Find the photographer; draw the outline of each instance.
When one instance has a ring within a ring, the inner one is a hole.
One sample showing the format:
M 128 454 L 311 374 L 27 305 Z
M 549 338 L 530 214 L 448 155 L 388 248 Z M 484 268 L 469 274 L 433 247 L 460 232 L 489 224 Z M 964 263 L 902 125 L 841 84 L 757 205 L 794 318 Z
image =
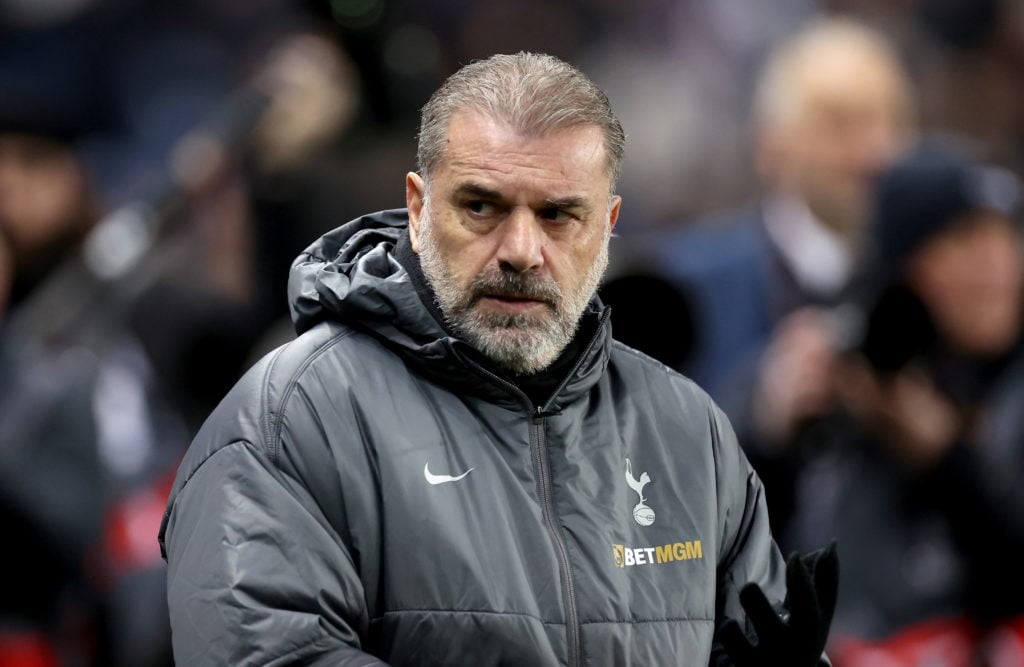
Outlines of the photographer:
M 863 327 L 850 352 L 834 359 L 832 379 L 837 415 L 804 428 L 796 456 L 802 459 L 794 488 L 796 510 L 785 535 L 792 547 L 836 536 L 846 555 L 835 624 L 840 649 L 833 651 L 837 664 L 855 665 L 866 650 L 906 650 L 907 627 L 924 643 L 907 651 L 926 651 L 925 644 L 956 638 L 967 653 L 996 625 L 1022 612 L 1024 584 L 1017 561 L 1024 545 L 1024 496 L 1015 484 L 1024 463 L 1024 356 L 1020 355 L 1024 272 L 1020 233 L 1014 220 L 1020 201 L 1020 185 L 1009 172 L 977 164 L 950 150 L 926 146 L 885 173 L 879 182 L 872 236 L 875 257 L 867 274 L 871 283 L 854 302 L 863 304 Z M 862 640 L 888 640 L 880 644 L 865 644 Z M 958 660 L 953 650 L 943 659 Z

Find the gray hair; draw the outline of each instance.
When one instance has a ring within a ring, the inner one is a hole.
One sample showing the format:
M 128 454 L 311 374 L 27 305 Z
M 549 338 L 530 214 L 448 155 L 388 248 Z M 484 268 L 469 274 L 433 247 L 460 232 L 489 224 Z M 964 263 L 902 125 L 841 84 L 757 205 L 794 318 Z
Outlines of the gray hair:
M 443 158 L 451 116 L 460 111 L 474 111 L 507 123 L 522 136 L 540 136 L 550 131 L 582 125 L 596 125 L 603 131 L 608 172 L 613 192 L 620 173 L 625 141 L 624 130 L 611 109 L 606 95 L 580 70 L 550 55 L 522 52 L 512 55 L 499 54 L 464 66 L 445 81 L 422 109 L 417 156 L 418 168 L 424 180 L 429 180 L 430 173 Z
M 864 23 L 846 17 L 815 19 L 774 49 L 760 75 L 755 91 L 753 121 L 762 128 L 772 128 L 791 121 L 804 101 L 805 92 L 801 72 L 827 60 L 827 55 L 848 54 L 860 60 L 874 63 L 890 72 L 897 86 L 895 103 L 901 118 L 909 118 L 912 112 L 911 87 L 897 51 L 884 34 Z M 858 85 L 855 80 L 850 85 Z

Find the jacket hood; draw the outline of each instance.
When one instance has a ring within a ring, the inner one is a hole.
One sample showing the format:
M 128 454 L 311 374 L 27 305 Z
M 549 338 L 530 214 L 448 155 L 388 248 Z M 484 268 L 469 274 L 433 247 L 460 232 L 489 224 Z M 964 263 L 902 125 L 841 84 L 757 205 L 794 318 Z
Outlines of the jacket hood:
M 406 209 L 394 209 L 366 215 L 346 223 L 321 237 L 298 256 L 292 265 L 288 286 L 290 310 L 297 333 L 302 334 L 321 321 L 335 320 L 368 332 L 399 353 L 412 365 L 447 384 L 463 385 L 475 394 L 481 393 L 481 376 L 488 380 L 498 395 L 508 398 L 514 382 L 492 368 L 485 358 L 468 344 L 450 335 L 422 300 L 407 270 L 396 258 L 396 248 L 408 225 Z M 584 392 L 597 380 L 607 364 L 611 337 L 607 311 L 595 297 L 584 316 L 591 326 L 581 326 L 580 330 L 594 332 L 576 363 L 571 365 L 545 409 L 556 410 Z M 523 393 L 515 392 L 515 401 L 521 404 Z
M 408 223 L 404 208 L 362 216 L 327 233 L 302 252 L 292 264 L 288 286 L 289 305 L 297 333 L 302 334 L 322 320 L 359 321 L 378 330 L 393 326 L 395 335 L 401 337 L 402 333 L 421 344 L 447 336 L 443 329 L 421 302 L 406 270 L 395 258 L 395 248 Z

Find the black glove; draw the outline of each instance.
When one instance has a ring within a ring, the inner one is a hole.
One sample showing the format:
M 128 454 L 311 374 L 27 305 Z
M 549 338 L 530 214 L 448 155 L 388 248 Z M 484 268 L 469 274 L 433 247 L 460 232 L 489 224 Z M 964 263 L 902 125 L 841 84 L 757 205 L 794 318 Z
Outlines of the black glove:
M 834 541 L 827 548 L 802 556 L 795 553 L 788 558 L 786 571 L 788 616 L 782 617 L 773 607 L 757 584 L 749 583 L 740 591 L 740 601 L 756 634 L 757 644 L 753 643 L 735 619 L 726 619 L 719 631 L 719 641 L 737 667 L 761 667 L 775 665 L 790 667 L 816 667 L 819 663 L 827 641 L 837 597 L 839 564 Z

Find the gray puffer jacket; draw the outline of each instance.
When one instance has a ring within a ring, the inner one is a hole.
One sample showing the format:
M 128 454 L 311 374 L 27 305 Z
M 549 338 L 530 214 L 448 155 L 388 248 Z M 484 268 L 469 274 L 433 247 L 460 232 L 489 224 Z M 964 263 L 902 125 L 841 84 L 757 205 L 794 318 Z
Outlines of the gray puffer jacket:
M 784 598 L 784 563 L 770 535 L 761 484 L 741 452 L 723 415 L 693 382 L 612 339 L 608 313 L 595 298 L 582 329 L 591 336 L 548 400 L 537 406 L 515 384 L 493 371 L 473 349 L 445 333 L 393 253 L 408 224 L 403 210 L 358 218 L 323 237 L 294 262 L 289 295 L 300 336 L 256 363 L 209 418 L 186 456 L 169 500 L 160 537 L 169 566 L 169 598 L 175 657 L 181 665 L 703 665 L 712 658 L 714 633 L 723 613 L 743 620 L 737 589 L 756 581 L 776 600 Z

